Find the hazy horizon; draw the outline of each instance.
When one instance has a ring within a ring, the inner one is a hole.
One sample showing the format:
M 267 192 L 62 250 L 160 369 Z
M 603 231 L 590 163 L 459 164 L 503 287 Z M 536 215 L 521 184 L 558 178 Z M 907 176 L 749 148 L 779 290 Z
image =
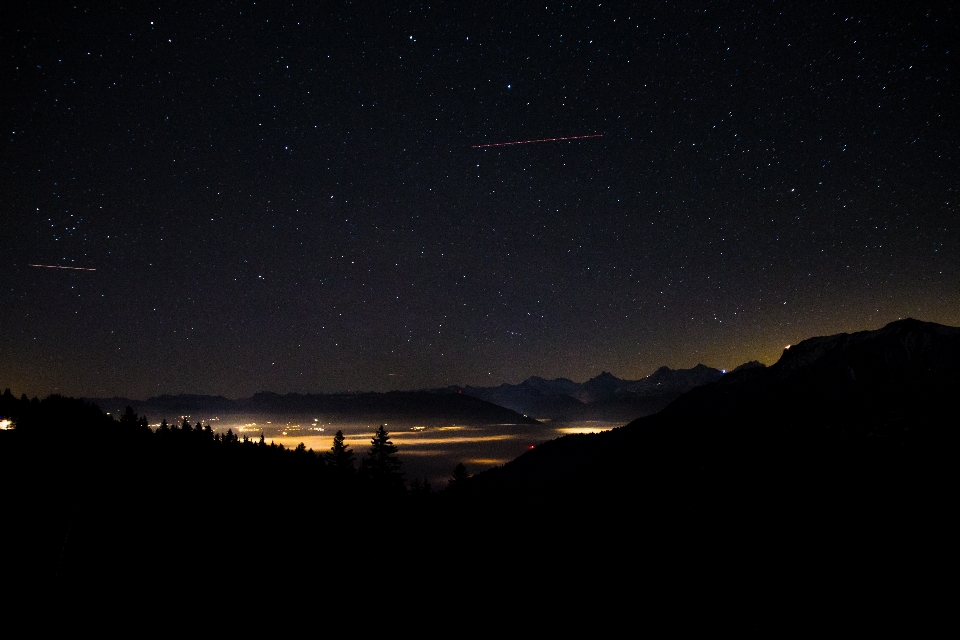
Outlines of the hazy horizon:
M 649 373 L 633 378 L 620 375 L 610 369 L 600 369 L 594 374 L 580 380 L 566 376 L 550 376 L 534 373 L 518 379 L 497 381 L 485 380 L 480 383 L 452 383 L 435 387 L 362 389 L 322 390 L 296 389 L 289 390 L 259 389 L 243 394 L 233 394 L 217 392 L 200 392 L 188 390 L 174 391 L 161 391 L 142 396 L 127 395 L 120 393 L 92 394 L 69 394 L 56 389 L 40 395 L 7 387 L 18 396 L 24 393 L 29 397 L 37 397 L 42 398 L 52 394 L 87 398 L 106 399 L 115 397 L 128 399 L 142 402 L 154 397 L 186 395 L 221 397 L 234 401 L 249 398 L 258 393 L 274 393 L 279 395 L 296 394 L 350 394 L 428 391 L 453 387 L 494 387 L 504 384 L 517 385 L 531 378 L 541 378 L 549 381 L 565 379 L 581 384 L 597 377 L 603 373 L 610 373 L 619 379 L 627 381 L 637 381 L 648 377 L 664 366 L 674 370 L 688 370 L 702 364 L 717 370 L 728 372 L 743 364 L 754 361 L 759 362 L 765 366 L 771 366 L 782 356 L 784 348 L 789 344 L 795 344 L 803 340 L 818 336 L 810 335 L 790 343 L 782 344 L 776 358 L 766 361 L 756 358 L 743 361 L 729 367 L 720 367 L 701 362 L 686 366 L 677 367 L 664 364 L 652 368 Z M 840 331 L 835 333 L 851 333 L 880 329 L 883 325 L 870 327 L 863 329 Z M 947 326 L 960 326 L 960 321 L 954 325 L 938 322 Z M 936 322 L 928 320 L 920 320 L 926 322 Z M 903 318 L 895 318 L 892 322 Z

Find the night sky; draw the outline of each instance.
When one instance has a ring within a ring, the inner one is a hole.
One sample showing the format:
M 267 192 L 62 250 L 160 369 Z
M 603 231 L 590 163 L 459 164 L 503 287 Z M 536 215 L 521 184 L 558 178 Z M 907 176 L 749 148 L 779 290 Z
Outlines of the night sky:
M 772 364 L 786 345 L 809 336 L 876 328 L 904 316 L 960 326 L 960 135 L 957 72 L 960 14 L 950 3 L 874 2 L 413 3 L 333 2 L 158 3 L 23 3 L 3 10 L 0 106 L 4 137 L 0 245 L 0 384 L 16 393 L 143 397 L 182 392 L 245 396 L 260 390 L 310 392 L 430 388 L 454 384 L 495 385 L 536 375 L 584 380 L 605 370 L 633 380 L 664 366 L 730 368 L 754 358 Z M 598 134 L 602 137 L 478 149 L 471 145 Z

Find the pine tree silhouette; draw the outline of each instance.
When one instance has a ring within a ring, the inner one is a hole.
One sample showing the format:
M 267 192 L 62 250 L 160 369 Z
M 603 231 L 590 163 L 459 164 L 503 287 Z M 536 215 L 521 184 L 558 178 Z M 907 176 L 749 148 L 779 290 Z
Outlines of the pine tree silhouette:
M 405 489 L 402 469 L 402 463 L 397 455 L 397 448 L 390 440 L 384 425 L 380 425 L 371 442 L 371 447 L 364 461 L 363 468 L 365 476 L 374 492 L 385 497 L 404 493 Z
M 452 476 L 448 481 L 448 487 L 452 489 L 457 489 L 463 485 L 470 477 L 464 464 L 461 462 L 455 466 Z
M 344 441 L 344 436 L 342 430 L 338 430 L 334 437 L 333 444 L 330 450 L 324 454 L 324 459 L 336 475 L 352 475 L 354 471 L 354 462 L 353 464 L 354 453 Z

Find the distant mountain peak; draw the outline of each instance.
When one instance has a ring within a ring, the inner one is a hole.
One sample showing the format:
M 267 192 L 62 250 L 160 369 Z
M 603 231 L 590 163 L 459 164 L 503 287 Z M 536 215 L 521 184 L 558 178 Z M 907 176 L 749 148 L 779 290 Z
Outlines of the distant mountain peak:
M 582 388 L 590 394 L 601 394 L 612 393 L 619 389 L 625 381 L 618 378 L 611 373 L 605 371 L 582 384 Z
M 557 378 L 553 380 L 549 380 L 538 376 L 531 376 L 518 385 L 502 384 L 499 388 L 505 391 L 512 389 L 526 389 L 537 393 L 554 395 L 557 394 L 568 394 L 573 392 L 580 386 L 570 380 L 565 378 Z
M 593 378 L 587 382 L 596 381 L 620 381 L 620 379 L 614 376 L 611 372 L 603 371 L 598 375 Z

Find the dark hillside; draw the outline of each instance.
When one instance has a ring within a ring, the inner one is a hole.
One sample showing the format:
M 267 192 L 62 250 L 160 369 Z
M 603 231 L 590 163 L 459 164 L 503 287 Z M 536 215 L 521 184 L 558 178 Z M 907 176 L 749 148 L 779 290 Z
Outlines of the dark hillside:
M 511 463 L 472 478 L 469 487 L 479 509 L 507 503 L 517 505 L 518 518 L 536 511 L 536 522 L 558 526 L 618 527 L 644 513 L 644 526 L 696 527 L 708 522 L 721 527 L 766 526 L 787 517 L 805 526 L 899 519 L 916 522 L 935 520 L 943 511 L 933 506 L 947 490 L 955 447 L 960 391 L 960 329 L 904 319 L 879 330 L 811 339 L 789 348 L 774 366 L 746 368 L 684 394 L 661 412 L 607 433 L 563 438 L 544 444 Z
M 26 586 L 56 585 L 80 592 L 91 584 L 170 585 L 184 587 L 184 579 L 237 577 L 249 582 L 293 574 L 291 564 L 278 562 L 276 551 L 293 552 L 320 539 L 367 541 L 398 526 L 407 513 L 415 524 L 419 499 L 381 491 L 373 468 L 367 475 L 328 468 L 322 456 L 300 448 L 293 450 L 213 432 L 208 425 L 163 425 L 157 432 L 129 409 L 118 421 L 84 401 L 54 396 L 41 401 L 15 397 L 8 391 L 0 397 L 0 416 L 13 421 L 16 428 L 0 431 L 0 482 L 6 488 L 0 541 L 7 554 L 3 568 L 8 579 Z M 340 559 L 334 555 L 325 563 L 326 570 L 339 571 Z
M 468 563 L 477 549 L 499 549 L 484 571 L 516 571 L 531 550 L 550 549 L 557 568 L 576 557 L 615 573 L 626 557 L 649 574 L 680 581 L 686 573 L 763 577 L 850 565 L 855 557 L 862 575 L 889 575 L 898 567 L 935 564 L 953 515 L 960 378 L 960 329 L 907 320 L 873 331 L 811 339 L 790 347 L 772 367 L 746 367 L 684 394 L 659 413 L 606 433 L 563 437 L 546 443 L 502 467 L 467 478 L 462 471 L 447 491 L 432 495 L 420 486 L 402 490 L 387 441 L 380 448 L 380 463 L 358 451 L 367 467 L 337 466 L 332 458 L 219 434 L 199 425 L 168 425 L 154 432 L 131 409 L 116 420 L 86 402 L 53 396 L 42 401 L 0 395 L 0 416 L 15 421 L 16 429 L 0 431 L 0 481 L 6 489 L 2 532 L 6 574 L 17 581 L 67 585 L 79 593 L 93 581 L 127 584 L 178 585 L 201 576 L 267 585 L 308 577 L 332 594 L 353 576 L 364 576 L 393 562 L 392 547 L 405 544 L 405 573 L 388 572 L 394 586 L 430 566 L 446 579 L 450 557 Z M 324 560 L 320 569 L 282 558 L 317 551 Z M 375 554 L 341 552 L 343 545 Z M 325 583 L 318 572 L 340 578 Z

